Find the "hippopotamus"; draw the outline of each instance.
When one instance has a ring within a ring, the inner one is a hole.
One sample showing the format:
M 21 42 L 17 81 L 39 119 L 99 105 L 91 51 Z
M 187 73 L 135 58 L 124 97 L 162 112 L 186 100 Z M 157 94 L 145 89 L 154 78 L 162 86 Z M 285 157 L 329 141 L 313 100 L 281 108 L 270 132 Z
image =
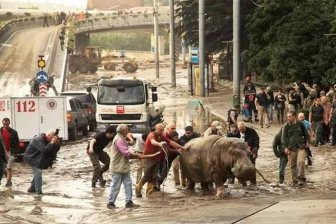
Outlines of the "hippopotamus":
M 180 155 L 180 165 L 183 173 L 190 183 L 199 182 L 204 183 L 214 182 L 216 187 L 216 196 L 221 197 L 224 195 L 224 184 L 227 179 L 231 177 L 236 177 L 241 183 L 246 184 L 246 181 L 251 181 L 252 184 L 256 184 L 256 169 L 248 157 L 248 145 L 244 142 L 236 138 L 227 138 L 215 135 L 212 136 L 196 138 L 188 142 L 185 147 L 188 150 L 183 150 Z

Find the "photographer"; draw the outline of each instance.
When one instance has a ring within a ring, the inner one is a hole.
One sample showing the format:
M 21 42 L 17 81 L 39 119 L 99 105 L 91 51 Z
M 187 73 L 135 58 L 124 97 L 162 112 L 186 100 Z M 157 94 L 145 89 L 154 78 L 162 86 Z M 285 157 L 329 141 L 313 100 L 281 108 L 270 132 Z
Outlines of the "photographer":
M 42 170 L 51 167 L 54 159 L 55 155 L 60 148 L 60 139 L 57 135 L 57 128 L 56 131 L 54 130 L 47 131 L 46 133 L 42 133 L 34 137 L 29 144 L 24 154 L 23 159 L 26 163 L 32 167 L 33 173 L 33 179 L 29 188 L 28 191 L 30 193 L 34 192 L 38 194 L 42 194 Z

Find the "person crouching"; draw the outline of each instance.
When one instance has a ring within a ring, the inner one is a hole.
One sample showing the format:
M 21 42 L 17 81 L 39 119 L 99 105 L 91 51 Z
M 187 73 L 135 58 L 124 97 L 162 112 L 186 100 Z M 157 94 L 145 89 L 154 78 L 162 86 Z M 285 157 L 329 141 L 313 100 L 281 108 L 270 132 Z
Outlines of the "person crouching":
M 51 130 L 44 133 L 42 133 L 34 137 L 29 144 L 24 154 L 23 158 L 24 162 L 31 166 L 33 171 L 33 178 L 30 186 L 28 190 L 29 193 L 33 193 L 42 194 L 42 170 L 51 167 L 52 165 L 55 153 L 60 149 L 60 142 L 59 138 L 55 134 L 55 130 Z

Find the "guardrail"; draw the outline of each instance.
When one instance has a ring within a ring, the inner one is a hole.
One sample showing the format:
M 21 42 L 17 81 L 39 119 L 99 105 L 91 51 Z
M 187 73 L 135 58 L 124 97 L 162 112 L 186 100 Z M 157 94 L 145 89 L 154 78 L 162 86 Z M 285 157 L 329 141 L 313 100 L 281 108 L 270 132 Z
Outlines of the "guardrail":
M 118 29 L 131 27 L 134 28 L 136 27 L 151 26 L 154 24 L 154 19 L 153 14 L 127 14 L 125 15 L 113 15 L 109 16 L 95 17 L 75 22 L 76 33 L 95 32 L 103 30 L 114 29 Z M 169 24 L 169 14 L 159 14 L 159 24 Z
M 6 25 L 1 26 L 0 29 L 0 41 L 3 41 L 9 38 L 10 35 L 14 32 L 18 30 L 31 27 L 42 26 L 43 24 L 43 16 L 39 16 L 35 17 L 27 17 L 15 19 L 9 21 L 4 24 Z M 49 25 L 53 25 L 51 19 L 49 22 Z

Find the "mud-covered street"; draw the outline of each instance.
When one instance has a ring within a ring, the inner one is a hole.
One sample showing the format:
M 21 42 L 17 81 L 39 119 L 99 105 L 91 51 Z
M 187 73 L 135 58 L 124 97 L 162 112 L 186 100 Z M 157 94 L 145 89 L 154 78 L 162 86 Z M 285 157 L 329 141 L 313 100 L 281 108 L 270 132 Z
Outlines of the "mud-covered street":
M 110 185 L 110 175 L 107 171 L 103 176 L 109 180 L 106 187 L 91 189 L 92 166 L 86 153 L 86 147 L 90 138 L 84 138 L 75 142 L 65 143 L 62 147 L 53 168 L 43 171 L 43 195 L 39 196 L 27 193 L 32 176 L 32 171 L 27 165 L 20 163 L 15 164 L 13 179 L 13 188 L 4 188 L 4 179 L 0 188 L 0 223 L 113 223 L 117 222 L 138 223 L 148 222 L 157 223 L 163 222 L 176 223 L 283 223 L 282 219 L 276 218 L 275 214 L 287 211 L 284 207 L 290 208 L 288 201 L 295 207 L 304 207 L 302 204 L 315 209 L 315 213 L 304 214 L 306 219 L 300 218 L 287 219 L 287 223 L 322 223 L 319 218 L 327 215 L 334 220 L 336 205 L 321 208 L 319 201 L 336 199 L 336 149 L 328 144 L 319 148 L 313 148 L 313 166 L 307 167 L 307 185 L 301 188 L 293 188 L 289 186 L 290 176 L 288 165 L 286 171 L 285 185 L 276 185 L 278 178 L 278 159 L 274 156 L 271 146 L 273 138 L 281 126 L 273 123 L 270 128 L 261 129 L 257 123 L 249 124 L 257 130 L 261 140 L 259 154 L 256 166 L 270 183 L 266 183 L 261 177 L 257 175 L 257 186 L 244 188 L 237 183 L 226 188 L 225 197 L 217 199 L 212 193 L 203 193 L 198 184 L 194 193 L 181 188 L 176 188 L 171 175 L 166 180 L 161 192 L 154 192 L 151 197 L 133 198 L 134 202 L 142 206 L 136 209 L 124 209 L 125 197 L 122 185 L 116 204 L 118 208 L 112 211 L 106 208 Z M 190 97 L 188 91 L 186 70 L 177 69 L 177 87 L 173 89 L 170 86 L 169 68 L 161 68 L 160 79 L 155 79 L 155 73 L 153 69 L 141 69 L 135 74 L 139 77 L 148 78 L 158 85 L 160 105 L 166 105 L 164 116 L 165 122 L 169 123 L 174 122 L 179 130 L 191 123 L 197 131 L 203 132 L 214 119 L 226 119 L 228 109 L 231 104 L 231 94 L 230 83 L 226 86 L 216 86 L 217 92 L 202 100 L 204 111 L 199 107 L 194 110 L 187 108 L 188 102 L 196 98 Z M 73 77 L 69 85 L 69 89 L 82 88 L 90 81 L 92 85 L 97 77 L 86 75 L 86 77 Z M 135 180 L 136 161 L 132 161 L 132 179 Z M 105 76 L 110 74 L 99 72 L 99 76 Z M 262 212 L 267 214 L 257 218 Z M 301 200 L 306 202 L 297 205 Z M 286 213 L 286 217 L 292 216 Z

